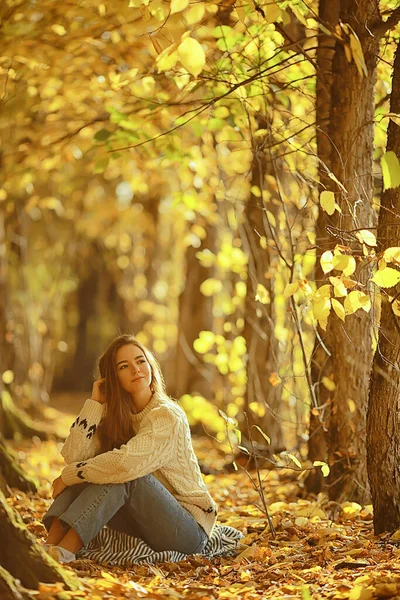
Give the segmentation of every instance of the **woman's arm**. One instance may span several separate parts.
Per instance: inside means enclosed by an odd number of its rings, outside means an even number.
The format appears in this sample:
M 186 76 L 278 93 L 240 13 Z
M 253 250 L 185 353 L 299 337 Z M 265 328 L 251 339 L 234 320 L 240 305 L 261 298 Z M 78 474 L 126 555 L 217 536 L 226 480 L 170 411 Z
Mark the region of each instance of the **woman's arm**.
M 96 455 L 100 449 L 100 443 L 96 431 L 104 412 L 104 405 L 92 399 L 87 399 L 80 413 L 72 425 L 68 436 L 61 450 L 61 454 L 64 458 L 67 465 L 76 461 L 86 460 Z
M 182 420 L 178 412 L 173 410 L 166 406 L 162 406 L 153 410 L 144 418 L 139 433 L 120 448 L 100 454 L 94 457 L 71 464 L 64 468 L 61 475 L 63 482 L 68 486 L 85 482 L 96 483 L 120 483 L 132 480 L 152 473 L 166 464 L 174 457 L 177 437 L 180 435 Z

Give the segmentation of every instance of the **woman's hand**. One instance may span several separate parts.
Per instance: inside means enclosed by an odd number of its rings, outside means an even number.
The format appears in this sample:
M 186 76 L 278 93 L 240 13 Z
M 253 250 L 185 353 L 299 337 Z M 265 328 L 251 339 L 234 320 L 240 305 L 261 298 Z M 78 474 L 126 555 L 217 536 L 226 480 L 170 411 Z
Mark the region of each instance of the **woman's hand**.
M 100 404 L 104 404 L 105 402 L 104 394 L 103 393 L 105 378 L 101 378 L 94 382 L 92 390 L 91 399 L 100 403 Z
M 54 480 L 52 485 L 53 487 L 53 498 L 55 499 L 58 495 L 62 493 L 62 492 L 67 486 L 63 481 L 60 476 Z

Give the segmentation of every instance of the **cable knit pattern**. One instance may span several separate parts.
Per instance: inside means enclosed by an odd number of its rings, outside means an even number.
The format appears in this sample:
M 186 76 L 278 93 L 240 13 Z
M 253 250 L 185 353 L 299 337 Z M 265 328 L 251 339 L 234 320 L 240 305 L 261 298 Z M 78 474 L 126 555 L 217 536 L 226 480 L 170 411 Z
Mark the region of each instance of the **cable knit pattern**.
M 136 435 L 118 449 L 99 454 L 100 446 L 96 431 L 104 412 L 104 406 L 93 400 L 87 400 L 81 412 L 73 424 L 69 435 L 61 451 L 67 465 L 60 476 L 66 485 L 72 485 L 84 482 L 97 483 L 120 483 L 136 479 L 149 474 L 155 475 L 175 497 L 182 506 L 187 509 L 210 536 L 216 522 L 217 506 L 210 496 L 202 477 L 196 456 L 193 449 L 189 425 L 185 412 L 179 405 L 168 398 L 155 396 L 141 412 L 132 416 Z

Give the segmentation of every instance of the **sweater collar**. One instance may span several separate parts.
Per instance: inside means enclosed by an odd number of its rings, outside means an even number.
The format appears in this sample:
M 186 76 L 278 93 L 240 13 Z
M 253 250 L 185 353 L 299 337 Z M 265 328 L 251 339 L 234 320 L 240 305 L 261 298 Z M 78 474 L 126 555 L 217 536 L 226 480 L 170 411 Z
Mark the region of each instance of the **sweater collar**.
M 140 412 L 132 414 L 132 419 L 134 423 L 140 423 L 145 416 L 155 407 L 157 406 L 160 400 L 160 396 L 158 394 L 154 393 L 150 401 L 149 402 Z

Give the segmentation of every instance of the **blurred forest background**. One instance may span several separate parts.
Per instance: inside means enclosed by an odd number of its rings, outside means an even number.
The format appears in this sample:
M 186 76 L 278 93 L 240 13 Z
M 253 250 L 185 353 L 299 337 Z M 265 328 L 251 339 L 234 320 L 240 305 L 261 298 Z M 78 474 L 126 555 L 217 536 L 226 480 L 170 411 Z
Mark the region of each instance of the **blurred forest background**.
M 210 0 L 204 3 L 185 0 L 103 0 L 61 1 L 6 0 L 1 4 L 0 108 L 0 343 L 1 431 L 5 437 L 45 434 L 38 423 L 56 394 L 90 394 L 96 357 L 119 332 L 132 332 L 159 358 L 170 394 L 181 401 L 196 432 L 214 435 L 234 457 L 255 454 L 277 466 L 293 465 L 310 492 L 327 491 L 331 499 L 366 501 L 373 495 L 376 530 L 400 526 L 400 498 L 398 401 L 400 389 L 400 269 L 400 54 L 398 50 L 400 11 L 398 0 Z

